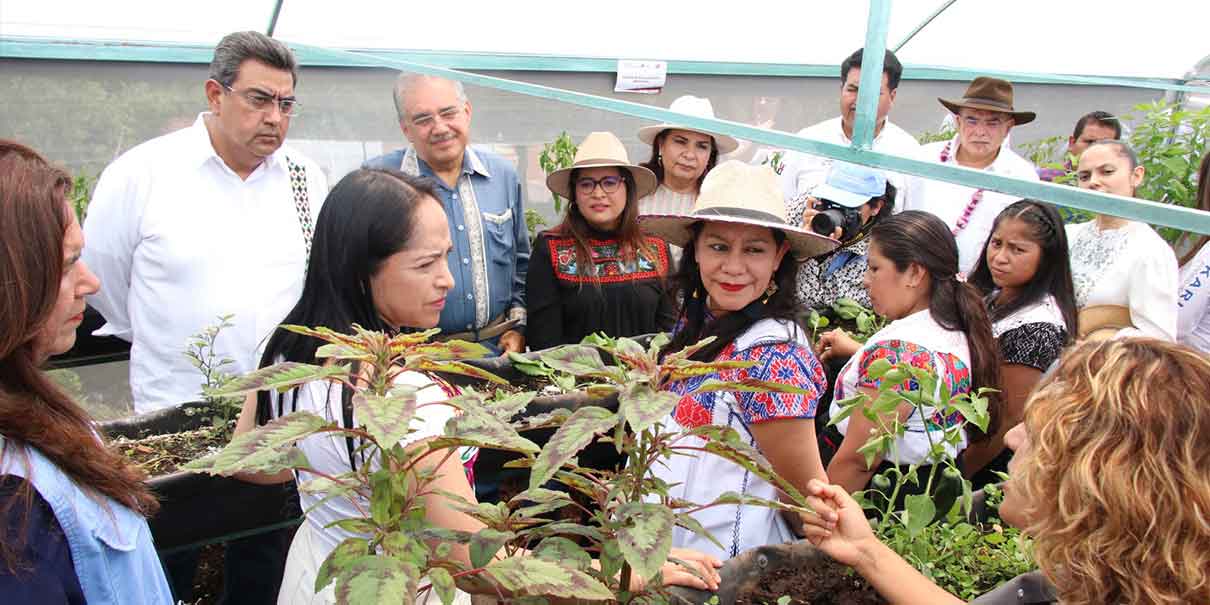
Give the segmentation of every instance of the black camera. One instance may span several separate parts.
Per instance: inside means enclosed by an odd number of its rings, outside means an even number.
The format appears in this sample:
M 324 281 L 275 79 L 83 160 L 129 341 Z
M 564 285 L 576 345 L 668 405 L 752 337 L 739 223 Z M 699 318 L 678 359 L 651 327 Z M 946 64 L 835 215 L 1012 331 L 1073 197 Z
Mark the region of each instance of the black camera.
M 810 228 L 814 232 L 831 238 L 837 226 L 841 228 L 840 241 L 846 241 L 855 237 L 862 227 L 862 221 L 859 209 L 846 207 L 827 200 L 820 200 L 820 204 L 816 208 L 820 211 L 811 220 Z

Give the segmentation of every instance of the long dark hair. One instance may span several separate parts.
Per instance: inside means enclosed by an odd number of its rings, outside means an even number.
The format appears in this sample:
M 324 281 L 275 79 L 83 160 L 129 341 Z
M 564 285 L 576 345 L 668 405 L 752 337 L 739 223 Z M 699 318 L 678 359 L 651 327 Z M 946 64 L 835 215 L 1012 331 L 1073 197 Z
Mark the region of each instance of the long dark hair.
M 930 213 L 921 211 L 905 211 L 877 223 L 871 233 L 872 243 L 877 245 L 881 254 L 891 261 L 900 273 L 913 264 L 921 266 L 930 277 L 929 312 L 935 321 L 948 330 L 961 331 L 966 335 L 971 356 L 973 389 L 984 387 L 1000 389 L 1000 353 L 980 292 L 972 285 L 958 280 L 959 257 L 956 242 L 950 230 L 941 219 Z M 968 435 L 972 441 L 981 441 L 996 433 L 999 421 L 999 399 L 993 394 L 989 401 L 990 424 L 985 434 L 968 424 Z
M 719 353 L 756 322 L 765 318 L 788 320 L 794 323 L 795 328 L 801 328 L 795 318 L 795 281 L 798 265 L 791 251 L 785 254 L 771 279 L 778 289 L 766 302 L 763 296 L 741 310 L 729 313 L 711 322 L 707 322 L 706 293 L 695 256 L 695 244 L 705 223 L 699 222 L 691 226 L 693 235 L 684 248 L 679 270 L 674 280 L 675 299 L 683 301 L 679 319 L 680 328 L 674 335 L 666 351 L 677 351 L 708 336 L 717 337 L 714 341 L 696 352 L 690 358 L 699 361 L 713 361 Z M 776 244 L 780 247 L 786 240 L 785 232 L 771 228 Z
M 636 255 L 643 255 L 651 259 L 655 259 L 655 252 L 648 244 L 638 224 L 638 207 L 636 191 L 636 183 L 630 170 L 624 167 L 615 167 L 623 180 L 626 190 L 626 205 L 620 217 L 619 227 L 613 233 L 619 241 L 622 258 L 632 261 Z M 581 171 L 578 167 L 570 172 L 569 202 L 562 222 L 549 232 L 553 234 L 572 237 L 575 241 L 577 266 L 585 268 L 585 274 L 591 276 L 596 275 L 587 271 L 595 262 L 590 252 L 589 240 L 593 229 L 581 213 L 576 202 L 578 194 L 575 184 Z
M 1196 208 L 1203 211 L 1210 211 L 1210 151 L 1202 159 L 1198 173 L 1197 184 L 1197 197 Z M 1210 241 L 1210 236 L 1204 235 L 1196 236 L 1190 233 L 1185 233 L 1177 242 L 1181 242 L 1190 238 L 1196 238 L 1189 249 L 1181 258 L 1178 265 L 1182 267 L 1192 260 L 1206 243 Z
M 1068 244 L 1062 217 L 1053 206 L 1033 199 L 1022 199 L 1008 206 L 996 218 L 992 227 L 992 235 L 1004 219 L 1015 219 L 1027 223 L 1032 229 L 1030 235 L 1032 241 L 1041 247 L 1041 255 L 1036 273 L 1017 298 L 990 311 L 990 319 L 994 322 L 1009 316 L 1020 309 L 1039 301 L 1048 294 L 1052 295 L 1059 306 L 1066 328 L 1068 341 L 1076 334 L 1076 323 L 1077 313 L 1072 279 Z M 985 295 L 989 295 L 996 289 L 987 262 L 987 248 L 991 240 L 990 234 L 980 254 L 976 267 L 968 281 L 980 289 Z
M 653 141 L 651 154 L 649 160 L 639 165 L 649 169 L 656 175 L 658 183 L 664 183 L 664 172 L 660 154 L 660 147 L 668 135 L 672 130 L 687 130 L 691 132 L 698 132 L 687 129 L 668 128 L 657 134 Z M 711 152 L 704 171 L 697 181 L 696 188 L 699 192 L 707 174 L 716 166 L 719 154 L 717 140 L 711 135 Z
M 385 169 L 359 169 L 342 178 L 329 193 L 317 218 L 307 273 L 299 300 L 281 323 L 327 328 L 347 334 L 355 323 L 369 330 L 388 332 L 394 331 L 380 316 L 374 304 L 371 279 L 389 257 L 405 248 L 413 235 L 417 207 L 426 198 L 436 199 L 435 190 L 428 180 Z M 315 352 L 322 343 L 318 339 L 278 329 L 269 339 L 260 363 L 264 367 L 282 361 L 315 363 Z M 262 391 L 258 396 L 258 424 L 271 419 L 268 393 Z
M 12 141 L 0 140 L 0 223 L 7 232 L 0 245 L 0 337 L 0 433 L 5 440 L 0 459 L 17 455 L 19 445 L 35 448 L 84 491 L 109 498 L 146 517 L 158 511 L 158 503 L 143 481 L 145 475 L 124 457 L 109 449 L 98 439 L 90 416 L 42 372 L 44 356 L 35 350 L 35 340 L 48 321 L 58 298 L 63 271 L 63 241 L 73 218 L 65 197 L 72 184 L 69 174 L 51 165 L 33 149 Z M 33 562 L 19 560 L 29 530 L 28 521 L 33 502 L 32 481 L 23 482 L 14 496 L 0 503 L 0 518 L 7 518 L 14 505 L 24 508 L 15 525 L 0 524 L 0 561 L 12 572 Z M 8 529 L 18 528 L 13 536 Z M 29 465 L 29 459 L 17 461 Z

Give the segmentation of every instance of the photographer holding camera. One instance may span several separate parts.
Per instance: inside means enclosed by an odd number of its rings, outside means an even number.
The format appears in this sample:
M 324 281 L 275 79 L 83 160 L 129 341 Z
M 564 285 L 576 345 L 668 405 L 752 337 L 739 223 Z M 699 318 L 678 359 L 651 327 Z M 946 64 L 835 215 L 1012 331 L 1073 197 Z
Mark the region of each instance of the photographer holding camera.
M 791 221 L 808 227 L 815 232 L 838 240 L 843 244 L 830 254 L 809 259 L 800 265 L 797 276 L 796 299 L 802 311 L 830 310 L 832 303 L 841 298 L 849 298 L 868 308 L 872 305 L 863 283 L 868 245 L 867 233 L 878 221 L 893 214 L 896 188 L 888 182 L 884 173 L 867 167 L 840 162 L 834 162 L 825 182 L 787 204 L 787 213 Z

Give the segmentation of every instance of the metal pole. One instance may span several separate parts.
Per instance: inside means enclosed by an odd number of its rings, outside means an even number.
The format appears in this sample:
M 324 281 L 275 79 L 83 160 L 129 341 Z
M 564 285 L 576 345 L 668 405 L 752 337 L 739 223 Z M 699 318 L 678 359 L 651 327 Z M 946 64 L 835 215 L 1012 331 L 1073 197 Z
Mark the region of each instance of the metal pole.
M 273 37 L 277 23 L 284 0 L 276 0 L 266 33 L 266 36 Z
M 880 95 L 886 49 L 886 40 L 890 15 L 890 0 L 870 0 L 870 5 L 865 44 L 863 48 L 861 75 L 860 79 L 855 123 L 853 129 L 852 146 L 861 150 L 870 150 L 874 134 L 878 99 Z
M 923 29 L 929 24 L 938 16 L 956 2 L 956 0 L 947 0 L 930 15 L 918 25 L 897 44 L 891 49 L 896 53 Z

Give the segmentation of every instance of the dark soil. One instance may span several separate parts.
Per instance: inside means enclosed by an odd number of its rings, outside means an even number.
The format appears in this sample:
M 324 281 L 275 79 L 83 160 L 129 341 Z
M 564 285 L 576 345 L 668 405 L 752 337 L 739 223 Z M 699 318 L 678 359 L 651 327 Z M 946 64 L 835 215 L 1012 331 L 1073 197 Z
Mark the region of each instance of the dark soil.
M 202 548 L 199 556 L 197 569 L 193 586 L 193 605 L 212 605 L 218 603 L 223 587 L 224 544 L 211 544 Z
M 827 558 L 826 563 L 821 566 L 806 568 L 776 570 L 764 577 L 754 590 L 737 595 L 736 605 L 775 605 L 782 596 L 790 596 L 790 605 L 883 605 L 887 603 L 864 579 L 850 568 Z
M 225 447 L 231 439 L 231 428 L 227 426 L 214 427 L 207 426 L 193 431 L 148 436 L 138 439 L 115 438 L 110 442 L 111 447 L 143 468 L 147 475 L 152 477 L 169 474 L 176 471 L 184 464 Z

